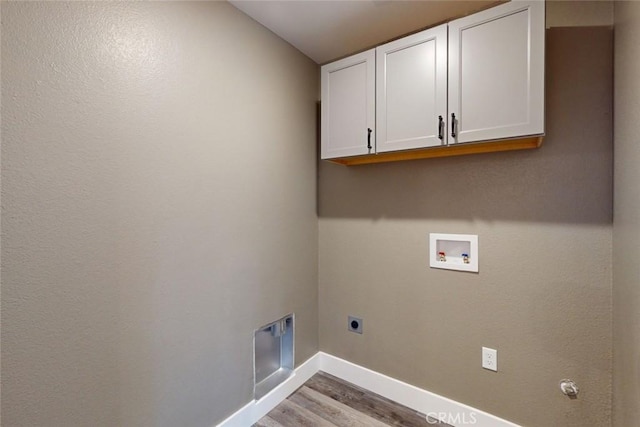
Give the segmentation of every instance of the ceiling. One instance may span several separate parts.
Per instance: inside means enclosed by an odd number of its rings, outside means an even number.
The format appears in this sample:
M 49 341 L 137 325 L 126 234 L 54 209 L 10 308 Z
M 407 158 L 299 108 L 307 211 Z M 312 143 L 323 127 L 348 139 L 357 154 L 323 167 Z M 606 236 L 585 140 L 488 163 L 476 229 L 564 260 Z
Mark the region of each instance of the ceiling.
M 325 0 L 229 0 L 231 4 L 257 21 L 291 44 L 319 64 L 323 64 L 334 60 L 372 47 L 403 35 L 469 14 L 496 4 L 497 0 L 436 0 L 432 1 L 372 0 L 329 1 Z

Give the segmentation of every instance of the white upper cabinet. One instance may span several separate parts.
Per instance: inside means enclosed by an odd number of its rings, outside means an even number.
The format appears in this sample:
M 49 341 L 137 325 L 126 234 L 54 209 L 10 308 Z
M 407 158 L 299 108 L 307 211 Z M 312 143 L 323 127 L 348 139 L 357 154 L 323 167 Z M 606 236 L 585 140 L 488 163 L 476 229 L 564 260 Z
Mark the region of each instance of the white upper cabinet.
M 447 96 L 447 26 L 446 24 L 376 47 L 376 152 L 383 152 L 446 145 Z
M 321 158 L 325 159 L 368 154 L 375 152 L 375 49 L 367 51 L 326 65 L 321 68 L 322 123 L 321 128 Z
M 344 164 L 358 164 L 484 152 L 539 148 L 544 130 L 545 1 L 539 0 L 515 0 L 484 11 L 387 43 L 371 50 L 323 66 L 321 70 L 322 119 L 321 158 Z M 457 145 L 463 143 L 495 141 L 491 144 Z
M 544 1 L 513 1 L 449 23 L 449 144 L 519 137 L 544 133 L 544 6 Z

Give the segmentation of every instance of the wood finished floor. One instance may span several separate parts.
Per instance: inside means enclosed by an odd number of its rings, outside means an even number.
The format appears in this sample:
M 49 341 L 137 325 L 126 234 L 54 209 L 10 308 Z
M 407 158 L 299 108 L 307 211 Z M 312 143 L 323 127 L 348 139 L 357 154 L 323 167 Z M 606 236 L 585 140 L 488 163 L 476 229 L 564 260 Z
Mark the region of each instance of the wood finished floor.
M 383 397 L 320 371 L 310 379 L 301 387 L 254 425 L 254 427 L 385 427 L 393 426 L 404 427 L 452 427 L 443 423 L 427 422 L 425 417 L 418 414 L 413 410 Z

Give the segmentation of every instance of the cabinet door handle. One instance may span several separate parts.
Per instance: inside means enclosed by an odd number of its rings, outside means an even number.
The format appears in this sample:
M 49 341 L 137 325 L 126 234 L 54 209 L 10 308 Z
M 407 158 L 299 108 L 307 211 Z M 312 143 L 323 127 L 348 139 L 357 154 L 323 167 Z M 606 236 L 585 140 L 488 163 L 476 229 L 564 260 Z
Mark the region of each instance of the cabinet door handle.
M 451 135 L 454 139 L 456 137 L 455 126 L 456 126 L 456 122 L 455 113 L 452 113 L 451 116 L 452 121 L 451 126 Z
M 439 119 L 438 130 L 438 138 L 442 141 L 444 137 L 443 133 L 444 127 L 444 123 L 443 118 L 441 115 L 437 118 Z
M 369 128 L 368 129 L 367 146 L 370 151 L 372 149 L 371 142 L 371 136 L 372 130 L 373 129 Z

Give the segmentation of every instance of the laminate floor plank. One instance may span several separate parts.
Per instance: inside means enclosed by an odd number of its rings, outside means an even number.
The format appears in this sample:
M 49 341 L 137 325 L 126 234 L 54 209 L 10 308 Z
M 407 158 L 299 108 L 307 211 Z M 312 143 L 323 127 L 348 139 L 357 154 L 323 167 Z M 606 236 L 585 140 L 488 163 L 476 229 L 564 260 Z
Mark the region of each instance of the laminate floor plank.
M 369 391 L 349 383 L 323 372 L 319 372 L 305 383 L 307 387 L 330 397 L 378 420 L 386 423 L 390 426 L 399 427 L 452 427 L 444 423 L 428 423 L 424 415 L 419 415 L 416 411 Z
M 254 425 L 254 427 L 434 427 L 453 427 L 448 424 L 428 422 L 424 415 L 419 414 L 413 410 L 367 390 L 323 372 L 318 372 L 302 386 Z
M 361 412 L 307 387 L 303 386 L 289 398 L 300 406 L 304 407 L 337 426 L 362 427 L 389 427 L 388 424 L 379 421 Z
M 284 427 L 336 427 L 334 425 L 307 409 L 296 404 L 289 399 L 286 399 L 275 408 L 269 412 L 268 416 L 279 423 Z
M 253 425 L 253 427 L 284 427 L 279 423 L 271 418 L 267 415 L 259 420 L 256 424 Z

